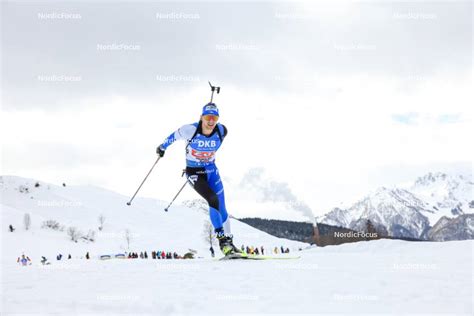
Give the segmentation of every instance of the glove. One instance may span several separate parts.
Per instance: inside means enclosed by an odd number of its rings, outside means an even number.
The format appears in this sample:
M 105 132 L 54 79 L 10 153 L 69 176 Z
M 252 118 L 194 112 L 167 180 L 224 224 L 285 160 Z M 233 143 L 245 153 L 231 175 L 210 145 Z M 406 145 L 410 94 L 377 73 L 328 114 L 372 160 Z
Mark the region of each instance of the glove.
M 156 153 L 161 157 L 163 157 L 165 153 L 165 149 L 163 149 L 161 145 L 157 147 Z

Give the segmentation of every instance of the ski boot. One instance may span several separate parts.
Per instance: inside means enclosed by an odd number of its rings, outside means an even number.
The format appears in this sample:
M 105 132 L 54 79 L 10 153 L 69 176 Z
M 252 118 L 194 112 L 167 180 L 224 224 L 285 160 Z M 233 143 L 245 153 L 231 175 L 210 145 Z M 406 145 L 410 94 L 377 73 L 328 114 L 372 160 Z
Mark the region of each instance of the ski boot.
M 222 252 L 225 256 L 233 255 L 242 253 L 233 243 L 233 239 L 231 235 L 229 236 L 223 235 L 225 234 L 219 234 L 218 232 L 217 236 L 216 236 L 219 242 L 219 246 Z

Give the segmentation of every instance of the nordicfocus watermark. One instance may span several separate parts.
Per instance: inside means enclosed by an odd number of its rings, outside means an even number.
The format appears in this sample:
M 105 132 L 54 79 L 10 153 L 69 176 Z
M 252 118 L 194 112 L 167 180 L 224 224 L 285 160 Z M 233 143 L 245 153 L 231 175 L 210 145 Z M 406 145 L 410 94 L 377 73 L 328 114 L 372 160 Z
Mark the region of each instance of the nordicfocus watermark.
M 37 75 L 37 80 L 41 82 L 78 82 L 82 81 L 82 76 L 66 75 Z
M 392 267 L 395 270 L 435 270 L 439 269 L 437 264 L 417 263 L 394 263 Z
M 437 14 L 433 13 L 425 13 L 409 12 L 399 13 L 397 12 L 393 14 L 393 19 L 408 20 L 436 20 L 437 18 Z
M 111 44 L 97 44 L 97 47 L 96 45 L 98 51 L 137 51 L 141 50 L 141 46 L 137 44 L 128 44 L 122 43 L 116 44 L 118 43 L 113 43 Z
M 169 12 L 165 13 L 161 12 L 157 12 L 156 15 L 156 19 L 161 20 L 177 21 L 178 20 L 196 20 L 200 19 L 200 15 L 197 13 L 174 12 Z
M 378 234 L 374 232 L 375 233 L 361 232 L 336 232 L 338 231 L 334 232 L 334 237 L 339 238 L 378 238 Z
M 180 264 L 174 263 L 157 263 L 156 265 L 156 269 L 161 270 L 168 270 L 172 271 L 176 270 L 187 271 L 198 271 L 202 270 L 202 266 L 195 264 L 186 264 L 178 263 Z
M 339 301 L 375 301 L 379 300 L 379 297 L 375 295 L 369 295 L 349 294 L 334 294 L 333 297 L 334 300 Z
M 37 206 L 42 207 L 80 207 L 82 206 L 82 202 L 76 201 L 53 200 L 52 200 L 38 200 L 37 202 Z
M 287 270 L 315 270 L 319 269 L 319 266 L 316 264 L 310 264 L 312 263 L 304 264 L 289 264 L 279 263 L 275 263 L 273 266 L 278 269 Z
M 200 82 L 201 80 L 199 76 L 185 75 L 166 75 L 158 74 L 160 75 L 156 75 L 156 80 L 162 82 Z
M 252 44 L 232 43 L 227 43 L 229 44 L 216 44 L 215 46 L 216 50 L 221 51 L 254 51 L 259 50 L 259 46 Z
M 300 20 L 311 19 L 315 18 L 315 15 L 314 14 L 304 13 L 300 13 L 292 12 L 288 13 L 276 12 L 274 14 L 274 18 L 277 19 L 296 20 Z
M 138 301 L 140 298 L 140 296 L 134 295 L 118 295 L 104 294 L 102 295 L 97 295 L 97 300 L 104 301 Z
M 377 48 L 377 46 L 372 44 L 354 43 L 352 44 L 334 44 L 334 49 L 338 51 L 369 51 L 376 50 Z
M 97 234 L 97 238 L 104 239 L 123 239 L 124 237 L 124 233 L 117 232 L 107 232 L 99 231 Z M 128 236 L 132 239 L 141 238 L 142 236 L 142 234 L 138 233 L 134 233 L 130 232 Z
M 227 294 L 225 295 L 217 295 L 216 298 L 218 300 L 238 301 L 254 301 L 259 300 L 259 296 L 253 295 L 239 294 L 237 295 Z
M 273 77 L 273 79 L 276 81 L 289 82 L 311 82 L 319 80 L 321 78 L 317 75 L 313 75 L 295 76 L 284 76 L 278 75 Z
M 45 264 L 40 266 L 39 265 L 40 269 L 49 270 L 79 270 L 83 267 L 79 264 L 72 264 L 57 263 L 53 264 Z
M 403 81 L 404 81 L 425 82 L 429 80 L 429 77 L 425 75 L 419 74 L 417 74 L 413 73 L 415 74 L 410 74 L 398 76 L 394 77 L 395 79 Z M 411 202 L 410 204 L 408 201 L 402 201 L 404 205 L 409 206 L 413 206 Z
M 36 14 L 39 20 L 78 20 L 82 19 L 82 16 L 78 13 L 57 12 L 45 13 L 40 13 L 42 12 Z

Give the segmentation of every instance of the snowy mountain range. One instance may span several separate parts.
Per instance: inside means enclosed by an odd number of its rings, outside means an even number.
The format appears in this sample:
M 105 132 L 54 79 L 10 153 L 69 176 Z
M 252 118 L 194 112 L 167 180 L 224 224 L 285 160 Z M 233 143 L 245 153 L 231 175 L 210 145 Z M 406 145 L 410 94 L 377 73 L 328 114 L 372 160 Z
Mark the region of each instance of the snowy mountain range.
M 364 231 L 367 226 L 367 221 L 370 220 L 379 234 L 390 236 L 438 240 L 469 239 L 474 239 L 474 204 L 472 176 L 456 175 L 450 175 L 440 172 L 436 173 L 429 173 L 417 179 L 412 183 L 391 188 L 381 187 L 355 203 L 347 209 L 336 208 L 316 220 L 322 223 L 349 228 L 359 231 Z

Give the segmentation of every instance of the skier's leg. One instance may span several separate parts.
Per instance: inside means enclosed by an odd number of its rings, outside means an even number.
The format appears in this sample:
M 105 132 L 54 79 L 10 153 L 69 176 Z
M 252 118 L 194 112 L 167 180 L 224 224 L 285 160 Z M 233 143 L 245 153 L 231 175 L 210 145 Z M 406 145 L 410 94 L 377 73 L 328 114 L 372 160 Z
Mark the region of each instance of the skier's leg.
M 226 209 L 225 200 L 224 188 L 217 167 L 213 166 L 214 169 L 208 170 L 209 179 L 209 183 L 211 188 L 216 194 L 218 198 L 219 202 L 219 211 L 222 216 L 223 226 L 223 232 L 225 240 L 226 246 L 228 246 L 227 252 L 223 251 L 225 255 L 232 253 L 238 253 L 242 252 L 233 244 L 233 237 L 231 233 L 230 224 L 230 218 Z
M 226 207 L 225 200 L 225 196 L 223 184 L 220 177 L 217 167 L 213 167 L 216 168 L 209 173 L 209 181 L 211 189 L 215 192 L 218 198 L 219 202 L 219 211 L 222 217 L 224 232 L 226 235 L 231 236 L 231 232 L 230 221 Z
M 200 173 L 188 173 L 188 181 L 192 184 L 194 189 L 207 201 L 209 205 L 209 209 L 210 219 L 214 227 L 216 232 L 223 230 L 223 221 L 221 213 L 219 211 L 219 198 L 211 188 L 208 182 L 208 175 L 204 172 Z
M 224 205 L 224 215 L 219 201 L 224 199 L 220 199 L 217 193 L 222 194 L 223 192 L 223 187 L 218 191 L 212 190 L 218 185 L 222 186 L 221 180 L 215 176 L 219 174 L 214 169 L 210 168 L 187 169 L 187 174 L 189 182 L 193 185 L 194 189 L 208 202 L 211 221 L 215 229 L 217 239 L 219 240 L 219 246 L 224 255 L 227 255 L 238 252 L 232 242 L 232 237 L 227 235 L 223 226 L 223 221 L 229 219 Z
M 219 200 L 217 196 L 214 192 L 209 186 L 206 180 L 202 179 L 197 181 L 194 186 L 194 189 L 208 202 L 209 206 L 209 213 L 211 222 L 216 230 L 222 230 L 223 226 L 223 221 L 221 213 L 219 211 Z

